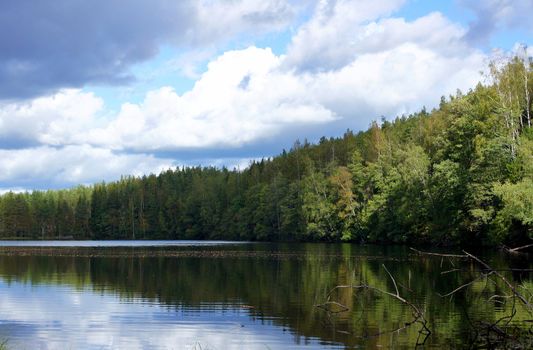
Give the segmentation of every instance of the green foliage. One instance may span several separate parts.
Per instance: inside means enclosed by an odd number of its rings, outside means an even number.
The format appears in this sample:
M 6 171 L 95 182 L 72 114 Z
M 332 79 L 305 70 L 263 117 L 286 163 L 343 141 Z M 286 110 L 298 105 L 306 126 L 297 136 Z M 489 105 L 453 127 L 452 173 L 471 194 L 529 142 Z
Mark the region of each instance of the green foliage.
M 120 181 L 67 190 L 16 194 L 8 193 L 0 197 L 0 238 L 153 239 L 208 239 L 334 241 L 458 244 L 498 244 L 533 238 L 533 132 L 531 128 L 531 113 L 533 90 L 533 64 L 525 59 L 515 58 L 508 62 L 490 64 L 491 85 L 480 85 L 465 94 L 459 92 L 448 100 L 442 97 L 439 109 L 372 123 L 367 131 L 355 134 L 349 130 L 340 138 L 321 138 L 318 144 L 297 141 L 292 148 L 271 159 L 255 161 L 244 171 L 212 168 L 182 168 L 140 178 L 124 177 Z

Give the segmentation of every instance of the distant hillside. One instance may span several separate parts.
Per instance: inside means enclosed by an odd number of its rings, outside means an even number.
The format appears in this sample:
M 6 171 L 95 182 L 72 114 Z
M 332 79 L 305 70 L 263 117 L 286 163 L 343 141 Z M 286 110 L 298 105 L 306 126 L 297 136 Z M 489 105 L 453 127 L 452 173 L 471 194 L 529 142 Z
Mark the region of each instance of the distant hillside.
M 182 168 L 140 178 L 126 177 L 116 182 L 66 190 L 18 194 L 8 193 L 0 197 L 0 238 L 36 238 L 51 239 L 65 237 L 80 239 L 204 239 L 332 241 L 456 244 L 499 244 L 533 239 L 533 131 L 531 127 L 533 91 L 533 64 L 516 58 L 503 65 L 490 65 L 492 86 L 479 85 L 472 91 L 442 99 L 438 109 L 400 117 L 393 121 L 374 122 L 367 131 L 355 133 L 348 131 L 340 138 L 322 138 L 318 144 L 297 141 L 292 148 L 271 159 L 253 163 L 244 171 L 213 168 Z

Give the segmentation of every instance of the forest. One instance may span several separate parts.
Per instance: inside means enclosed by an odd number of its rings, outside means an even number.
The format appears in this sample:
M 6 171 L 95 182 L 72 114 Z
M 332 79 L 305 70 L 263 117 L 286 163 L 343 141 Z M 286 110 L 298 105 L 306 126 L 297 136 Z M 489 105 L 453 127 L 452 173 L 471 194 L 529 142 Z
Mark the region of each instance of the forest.
M 348 129 L 342 137 L 322 138 L 316 143 L 296 141 L 291 148 L 274 157 L 253 162 L 244 170 L 209 167 L 183 167 L 141 177 L 124 176 L 118 181 L 55 191 L 8 192 L 0 197 L 0 239 L 207 239 L 281 241 L 342 241 L 364 243 L 397 243 L 447 245 L 497 245 L 529 242 L 533 237 L 533 132 L 531 128 L 533 92 L 533 60 L 515 57 L 504 61 L 490 63 L 484 81 L 468 92 L 442 97 L 438 108 L 390 120 L 383 119 L 372 123 L 366 131 L 354 132 Z

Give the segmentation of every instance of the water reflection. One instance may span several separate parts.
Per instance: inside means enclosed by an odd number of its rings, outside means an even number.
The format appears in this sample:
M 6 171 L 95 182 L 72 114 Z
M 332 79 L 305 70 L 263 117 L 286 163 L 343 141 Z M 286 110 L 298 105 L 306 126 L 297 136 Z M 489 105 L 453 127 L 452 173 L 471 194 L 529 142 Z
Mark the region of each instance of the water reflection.
M 29 286 L 18 282 L 8 285 L 2 281 L 0 287 L 3 292 L 0 303 L 2 322 L 0 328 L 0 335 L 10 340 L 8 344 L 14 348 L 41 349 L 79 349 L 83 348 L 96 349 L 160 349 L 206 348 L 219 349 L 260 349 L 275 348 L 277 344 L 295 344 L 287 348 L 300 348 L 294 341 L 294 335 L 268 321 L 259 321 L 252 317 L 246 308 L 217 304 L 203 303 L 201 310 L 184 306 L 169 307 L 161 304 L 133 298 L 126 301 L 111 293 L 98 293 L 85 289 L 76 289 L 54 285 Z M 312 347 L 318 348 L 319 340 L 307 338 L 306 342 Z
M 271 245 L 253 244 L 237 246 L 150 248 L 134 249 L 102 248 L 101 256 L 95 251 L 74 251 L 76 256 L 47 256 L 46 250 L 40 255 L 0 255 L 0 337 L 8 339 L 13 348 L 72 349 L 88 348 L 169 349 L 198 348 L 207 349 L 259 349 L 383 347 L 412 348 L 418 335 L 417 329 L 409 328 L 401 332 L 375 337 L 369 335 L 394 329 L 411 318 L 411 310 L 395 300 L 372 293 L 342 290 L 334 296 L 336 300 L 350 307 L 350 311 L 332 316 L 313 306 L 323 301 L 329 290 L 337 284 L 355 284 L 364 282 L 386 290 L 394 288 L 382 266 L 384 263 L 400 284 L 403 292 L 426 310 L 433 333 L 426 346 L 435 349 L 459 340 L 468 322 L 467 317 L 493 319 L 508 311 L 495 303 L 487 303 L 486 294 L 499 292 L 498 286 L 476 285 L 451 300 L 441 298 L 436 294 L 446 292 L 476 274 L 440 274 L 446 262 L 414 256 L 405 248 L 360 247 L 349 245 Z M 493 264 L 505 267 L 509 262 L 497 255 L 485 257 Z M 530 276 L 517 273 L 512 277 L 530 283 Z M 515 261 L 514 265 L 530 265 L 529 259 Z
M 249 244 L 249 242 L 221 241 L 214 241 L 170 240 L 110 240 L 102 241 L 80 240 L 66 240 L 62 241 L 58 240 L 23 240 L 19 241 L 13 240 L 0 240 L 0 247 L 158 247 L 181 246 L 191 246 L 196 247 L 211 246 L 230 245 Z

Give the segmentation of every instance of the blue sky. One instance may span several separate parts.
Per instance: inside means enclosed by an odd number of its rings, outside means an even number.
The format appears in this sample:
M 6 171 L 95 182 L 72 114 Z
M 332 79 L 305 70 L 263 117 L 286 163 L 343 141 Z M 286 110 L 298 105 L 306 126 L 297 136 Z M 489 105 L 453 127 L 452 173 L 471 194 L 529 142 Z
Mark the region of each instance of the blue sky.
M 339 136 L 348 128 L 355 130 L 365 129 L 371 121 L 384 116 L 388 118 L 436 105 L 442 96 L 472 87 L 481 79 L 479 73 L 491 59 L 513 53 L 520 44 L 533 45 L 533 2 L 529 0 L 336 0 L 262 0 L 232 1 L 184 0 L 180 2 L 131 0 L 126 8 L 120 0 L 97 0 L 90 2 L 54 1 L 54 7 L 45 2 L 5 0 L 0 5 L 0 138 L 0 191 L 58 188 L 117 179 L 124 174 L 141 175 L 183 165 L 211 165 L 243 168 L 253 159 L 276 155 L 299 139 L 315 140 L 321 136 Z

